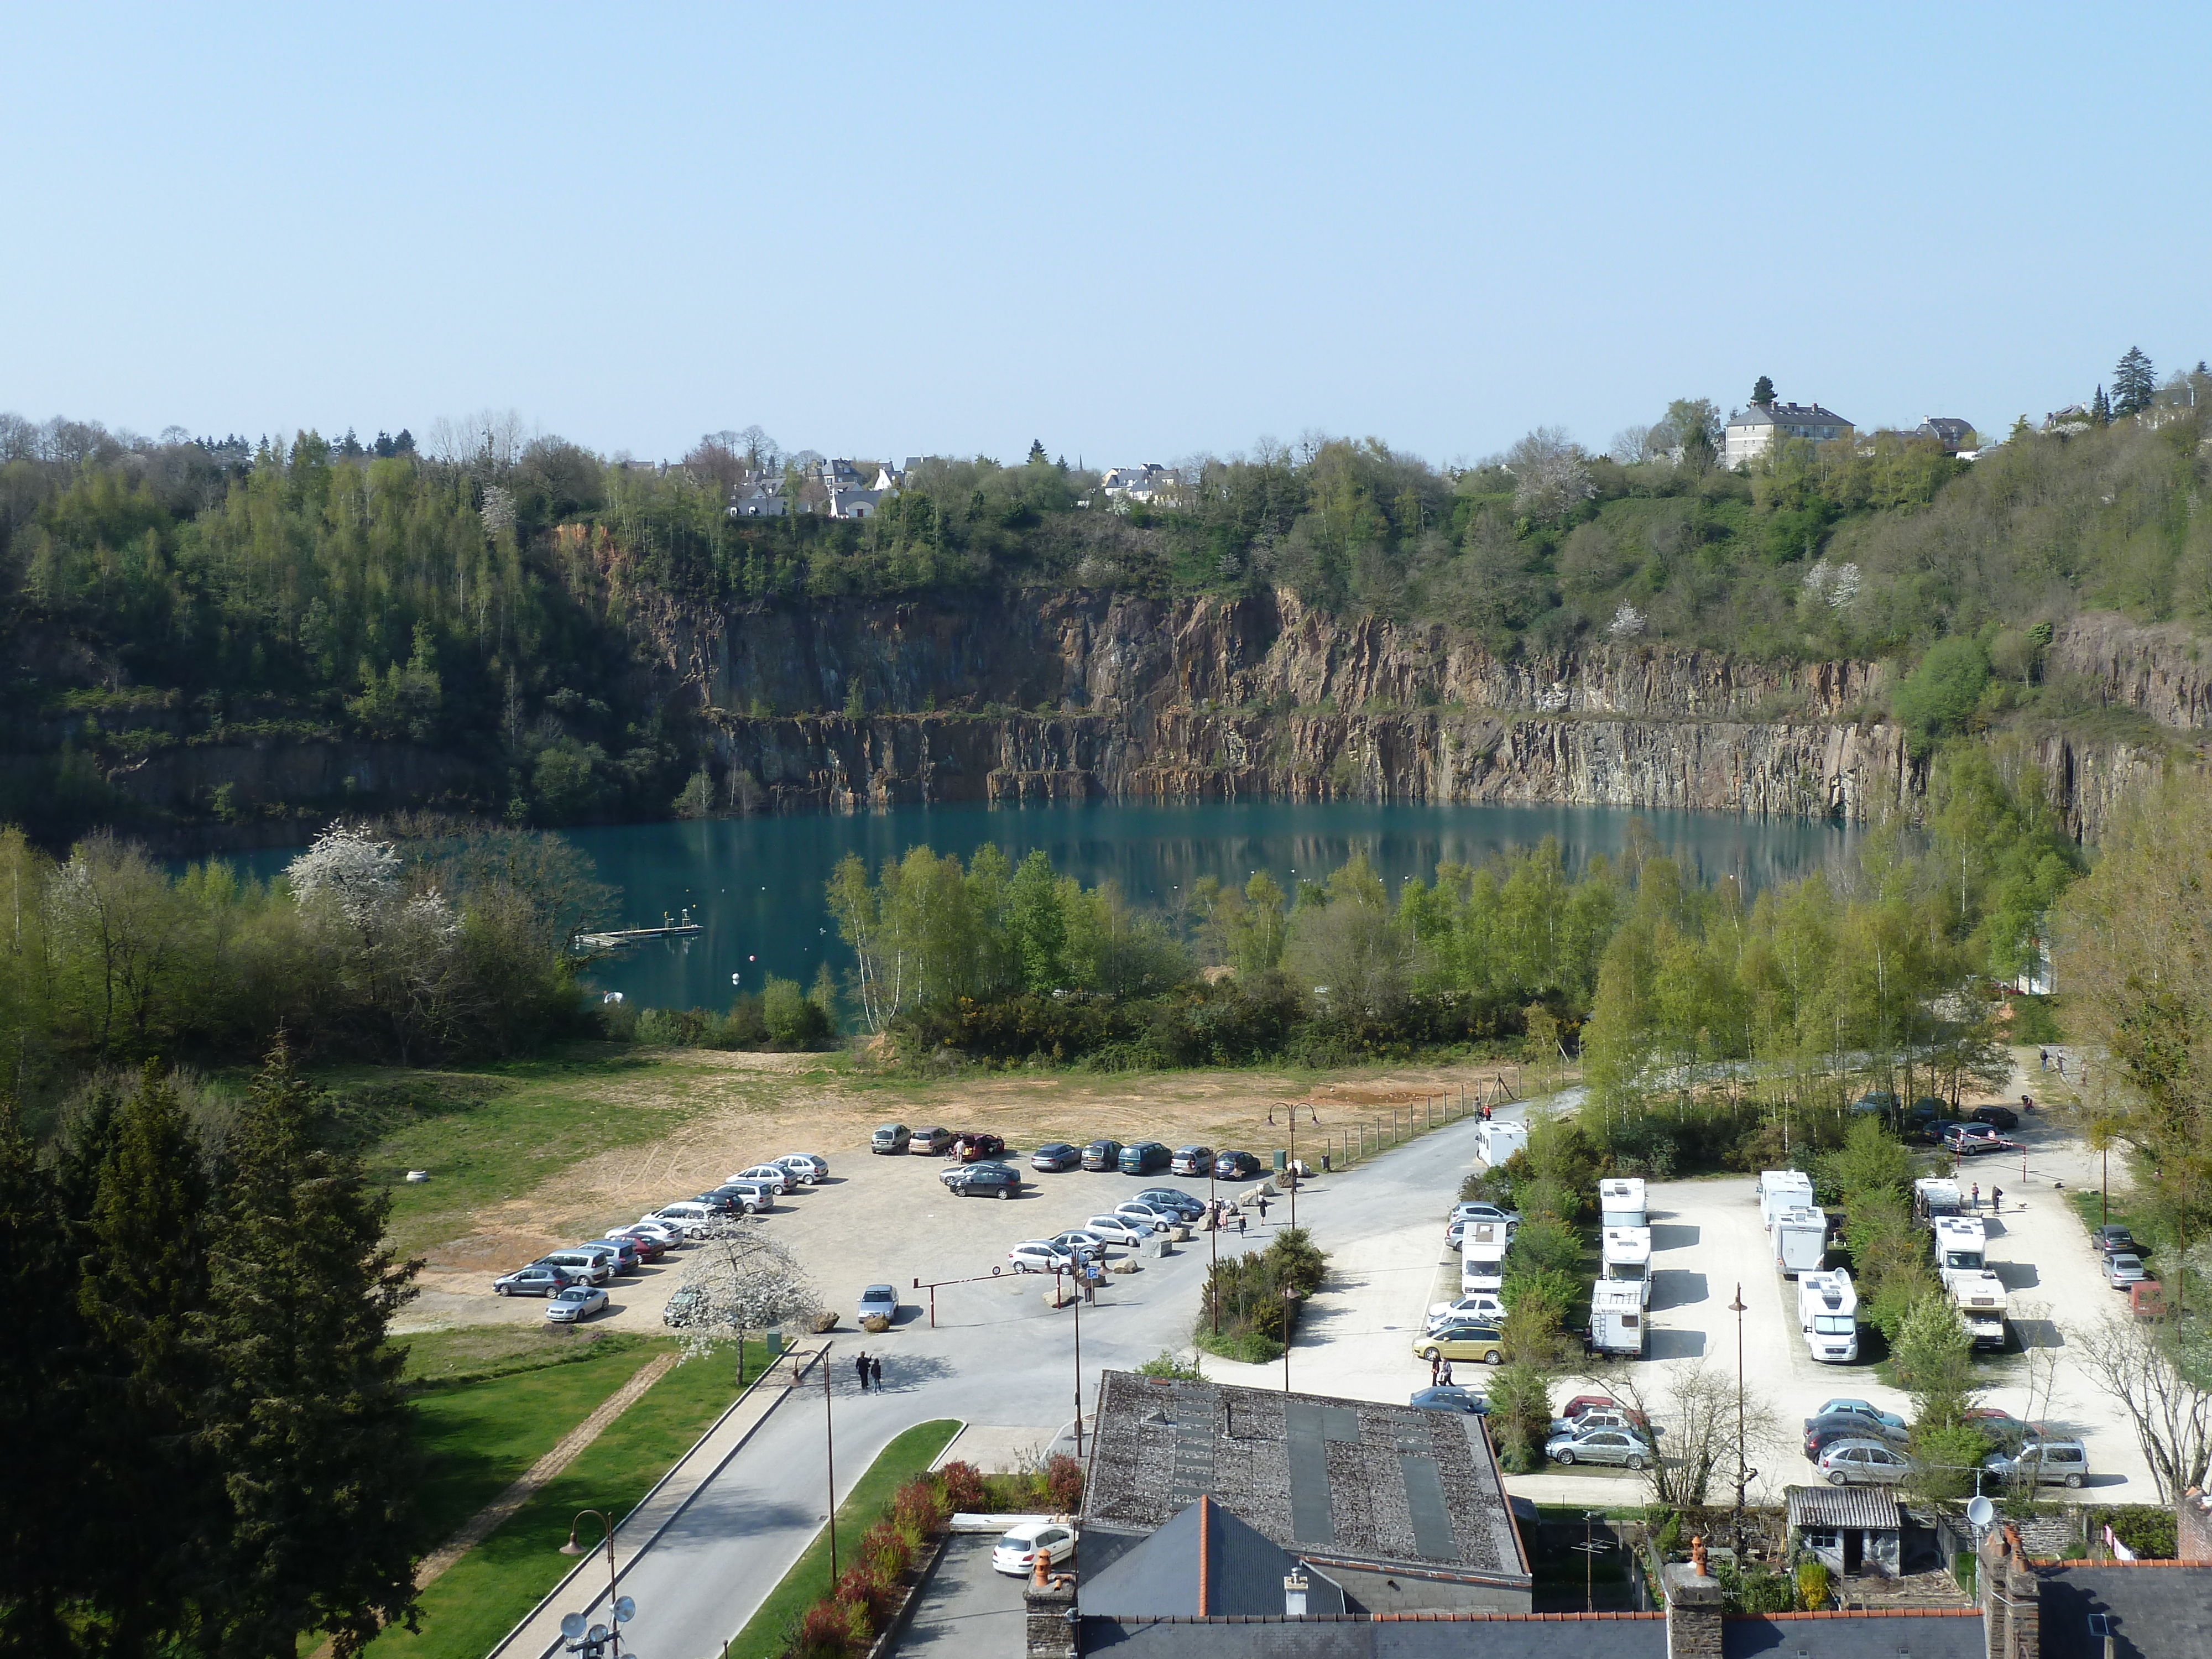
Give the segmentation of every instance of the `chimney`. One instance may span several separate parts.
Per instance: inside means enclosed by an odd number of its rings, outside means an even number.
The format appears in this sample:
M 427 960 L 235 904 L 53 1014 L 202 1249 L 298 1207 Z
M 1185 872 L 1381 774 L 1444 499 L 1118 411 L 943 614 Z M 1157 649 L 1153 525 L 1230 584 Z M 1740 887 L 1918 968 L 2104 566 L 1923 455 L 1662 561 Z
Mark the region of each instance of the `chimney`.
M 1667 1599 L 1667 1659 L 1720 1659 L 1723 1652 L 1723 1594 L 1718 1582 L 1692 1562 L 1666 1565 L 1662 1576 Z
M 1025 1659 L 1074 1659 L 1077 1652 L 1076 1595 L 1072 1577 L 1055 1574 L 1041 1585 L 1032 1580 L 1025 1588 Z
M 2181 1563 L 2212 1566 L 2212 1501 L 2200 1489 L 2191 1487 L 2177 1504 L 2177 1555 Z
M 2008 1524 L 1985 1535 L 1979 1549 L 1979 1598 L 1984 1621 L 1985 1650 L 1988 1659 L 2041 1659 L 2039 1633 L 2039 1580 L 2028 1562 L 2017 1528 Z
M 1307 1593 L 1310 1584 L 1301 1570 L 1296 1570 L 1283 1579 L 1285 1595 L 1285 1617 L 1289 1618 L 1304 1618 L 1307 1613 Z

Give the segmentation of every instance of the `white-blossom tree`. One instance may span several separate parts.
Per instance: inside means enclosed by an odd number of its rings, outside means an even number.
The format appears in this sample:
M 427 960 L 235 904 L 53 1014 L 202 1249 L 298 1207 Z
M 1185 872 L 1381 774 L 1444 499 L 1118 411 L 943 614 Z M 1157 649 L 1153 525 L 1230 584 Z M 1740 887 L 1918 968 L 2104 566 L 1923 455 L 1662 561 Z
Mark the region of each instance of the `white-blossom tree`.
M 466 960 L 461 915 L 434 884 L 409 885 L 404 865 L 395 848 L 360 825 L 335 824 L 287 866 L 287 881 L 303 911 L 316 918 L 343 958 L 343 972 L 353 981 L 396 1046 L 401 1064 L 408 1064 L 422 1043 L 448 1036 L 477 1008 L 483 988 Z
M 1504 464 L 1516 480 L 1514 512 L 1540 520 L 1556 519 L 1594 494 L 1584 453 L 1562 428 L 1546 427 L 1532 430 L 1509 450 Z
M 295 899 L 304 908 L 328 899 L 353 921 L 392 900 L 399 893 L 403 864 L 391 843 L 376 839 L 365 826 L 339 823 L 329 827 L 286 866 L 286 879 Z
M 729 1343 L 736 1344 L 738 1376 L 742 1382 L 745 1333 L 797 1322 L 811 1322 L 821 1310 L 820 1298 L 791 1250 L 752 1224 L 739 1224 L 702 1243 L 686 1264 L 683 1279 L 670 1304 L 681 1311 L 678 1327 L 685 1352 L 702 1358 Z

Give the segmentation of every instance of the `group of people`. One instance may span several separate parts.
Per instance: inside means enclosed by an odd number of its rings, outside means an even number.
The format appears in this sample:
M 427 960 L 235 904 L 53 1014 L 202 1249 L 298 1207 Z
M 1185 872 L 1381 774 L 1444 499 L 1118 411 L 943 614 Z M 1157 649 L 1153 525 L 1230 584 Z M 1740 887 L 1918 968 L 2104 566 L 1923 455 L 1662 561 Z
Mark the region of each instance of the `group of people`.
M 1975 1213 L 1980 1213 L 1982 1207 L 1981 1190 L 1978 1182 L 1972 1184 L 1968 1199 L 1969 1208 Z M 1990 1210 L 1992 1213 L 2000 1213 L 2002 1210 L 2002 1188 L 1993 1185 L 1990 1196 Z
M 860 1388 L 865 1391 L 872 1384 L 879 1389 L 883 1385 L 883 1370 L 880 1359 L 870 1357 L 864 1350 L 855 1356 L 854 1364 Z
M 1224 1198 L 1216 1198 L 1212 1202 L 1212 1224 L 1216 1230 L 1234 1232 L 1241 1237 L 1247 1233 L 1249 1219 L 1242 1207 Z M 1255 1199 L 1253 1205 L 1261 1223 L 1265 1223 L 1270 1200 L 1262 1192 Z

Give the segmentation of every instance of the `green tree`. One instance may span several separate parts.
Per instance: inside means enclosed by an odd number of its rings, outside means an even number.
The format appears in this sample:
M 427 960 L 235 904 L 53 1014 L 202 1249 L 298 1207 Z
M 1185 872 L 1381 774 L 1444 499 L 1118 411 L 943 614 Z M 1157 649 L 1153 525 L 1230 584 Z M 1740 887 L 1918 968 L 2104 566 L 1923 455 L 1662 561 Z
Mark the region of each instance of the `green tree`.
M 1899 684 L 1891 700 L 1898 718 L 1914 732 L 1917 746 L 1924 750 L 1943 737 L 1963 730 L 1977 708 L 1989 676 L 1988 660 L 1978 644 L 1970 638 L 1952 635 L 1931 646 L 1917 665 Z
M 1770 405 L 1777 399 L 1774 385 L 1770 377 L 1761 374 L 1756 380 L 1751 394 L 1750 401 L 1753 405 L 1764 408 Z
M 2141 414 L 2151 408 L 2156 394 L 2156 380 L 2151 360 L 2139 348 L 2131 346 L 2119 361 L 2115 369 L 2111 409 L 2113 416 L 2124 417 Z
M 317 1146 L 320 1103 L 280 1040 L 254 1081 L 229 1149 L 234 1165 L 215 1242 L 204 1349 L 219 1373 L 205 1411 L 204 1444 L 223 1469 L 227 1515 L 226 1558 L 205 1609 L 225 1659 L 295 1659 L 303 1634 L 328 1633 L 341 1659 L 349 1659 L 386 1624 L 411 1615 L 416 1466 L 400 1382 L 405 1352 L 386 1344 L 389 1319 L 410 1297 L 416 1263 L 398 1263 L 382 1241 L 391 1199 L 370 1183 L 359 1160 Z
M 1008 910 L 1023 987 L 1033 992 L 1048 992 L 1066 985 L 1066 922 L 1057 893 L 1057 881 L 1047 854 L 1033 849 L 1016 869 L 1008 887 Z

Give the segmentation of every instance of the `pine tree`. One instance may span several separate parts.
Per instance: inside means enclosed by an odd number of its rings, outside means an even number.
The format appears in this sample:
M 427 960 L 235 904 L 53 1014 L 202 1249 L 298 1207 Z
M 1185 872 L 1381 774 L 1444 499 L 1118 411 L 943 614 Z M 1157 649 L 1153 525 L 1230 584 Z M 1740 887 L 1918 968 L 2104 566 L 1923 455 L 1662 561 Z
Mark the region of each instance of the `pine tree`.
M 1041 440 L 1033 440 L 1027 459 L 1028 464 L 1034 465 L 1049 465 L 1049 460 Z
M 2091 418 L 2095 424 L 2100 427 L 2109 425 L 2112 416 L 2112 408 L 2100 383 L 2096 391 L 2090 409 Z
M 416 1262 L 398 1263 L 381 1242 L 390 1198 L 369 1185 L 360 1160 L 319 1148 L 314 1140 L 319 1103 L 280 1038 L 255 1082 L 231 1146 L 235 1164 L 215 1243 L 207 1346 L 222 1370 L 211 1400 L 206 1439 L 225 1469 L 229 1561 L 209 1616 L 220 1634 L 211 1646 L 226 1659 L 295 1659 L 302 1634 L 330 1633 L 338 1659 L 349 1659 L 386 1623 L 411 1615 L 414 1462 L 398 1378 L 404 1355 L 384 1345 L 389 1318 L 410 1297 Z
M 2151 360 L 2137 347 L 2130 347 L 2116 366 L 2112 410 L 2113 416 L 2124 417 L 2143 413 L 2152 406 L 2157 386 Z
M 1776 399 L 1775 387 L 1770 377 L 1761 374 L 1756 380 L 1751 397 L 1751 402 L 1754 406 L 1764 407 L 1771 405 Z

